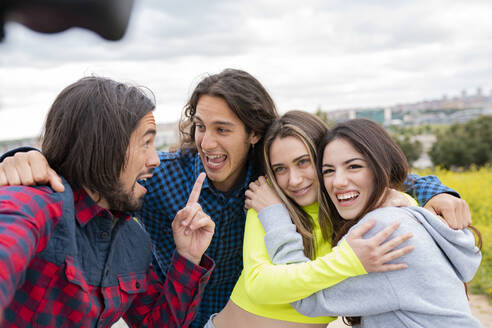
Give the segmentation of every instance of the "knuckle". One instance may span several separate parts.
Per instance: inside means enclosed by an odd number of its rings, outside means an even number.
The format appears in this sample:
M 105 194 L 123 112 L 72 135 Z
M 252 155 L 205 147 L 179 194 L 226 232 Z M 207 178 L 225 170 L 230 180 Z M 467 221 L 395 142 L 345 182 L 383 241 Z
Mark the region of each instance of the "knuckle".
M 25 152 L 18 152 L 14 154 L 13 158 L 17 159 L 18 160 L 23 160 L 27 158 L 27 157 Z
M 24 177 L 20 180 L 23 180 L 21 181 L 23 185 L 33 185 L 34 183 L 33 179 L 31 178 L 33 177 Z
M 375 253 L 374 252 L 376 248 L 375 242 L 371 241 L 368 241 L 366 245 L 366 249 L 368 250 L 369 254 Z
M 369 252 L 368 258 L 372 263 L 376 263 L 377 262 L 379 258 L 375 252 L 371 252 L 370 254 Z

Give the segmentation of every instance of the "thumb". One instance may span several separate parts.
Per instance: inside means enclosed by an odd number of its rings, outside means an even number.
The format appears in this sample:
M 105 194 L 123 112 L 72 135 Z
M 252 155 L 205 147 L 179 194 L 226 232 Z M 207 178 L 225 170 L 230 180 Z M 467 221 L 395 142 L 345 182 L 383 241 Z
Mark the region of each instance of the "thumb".
M 65 187 L 64 187 L 61 179 L 53 169 L 49 168 L 48 173 L 49 178 L 48 179 L 50 185 L 52 189 L 56 192 L 63 192 L 65 189 Z

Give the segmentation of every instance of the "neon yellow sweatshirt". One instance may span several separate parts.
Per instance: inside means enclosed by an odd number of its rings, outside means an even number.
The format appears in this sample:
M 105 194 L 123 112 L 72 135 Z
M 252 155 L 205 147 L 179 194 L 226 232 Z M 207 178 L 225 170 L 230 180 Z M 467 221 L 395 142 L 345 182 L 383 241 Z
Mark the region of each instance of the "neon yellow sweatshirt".
M 257 212 L 251 208 L 247 214 L 243 251 L 243 271 L 231 295 L 231 300 L 237 305 L 247 311 L 257 315 L 280 320 L 307 323 L 328 323 L 334 320 L 334 317 L 307 317 L 296 312 L 288 303 L 305 298 L 317 291 L 327 288 L 349 277 L 366 274 L 367 273 L 355 254 L 346 241 L 332 249 L 330 243 L 323 240 L 318 220 L 318 203 L 303 208 L 313 219 L 314 225 L 315 246 L 317 258 L 310 262 L 287 265 L 273 265 L 269 259 L 264 241 L 265 231 L 258 218 Z

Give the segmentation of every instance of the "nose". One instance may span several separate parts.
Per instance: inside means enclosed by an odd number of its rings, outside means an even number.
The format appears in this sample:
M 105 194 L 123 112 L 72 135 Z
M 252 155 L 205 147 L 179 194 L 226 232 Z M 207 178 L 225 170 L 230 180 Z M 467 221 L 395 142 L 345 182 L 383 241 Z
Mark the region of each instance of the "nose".
M 154 168 L 160 165 L 160 159 L 156 150 L 153 148 L 150 152 L 149 156 L 146 162 L 146 166 L 150 168 Z
M 200 142 L 200 147 L 204 150 L 210 150 L 214 149 L 217 145 L 215 137 L 213 136 L 211 132 L 210 132 L 207 131 L 202 134 Z
M 295 169 L 291 169 L 289 172 L 289 184 L 293 186 L 296 186 L 302 183 L 302 176 L 299 171 Z
M 346 173 L 342 170 L 338 170 L 335 172 L 335 176 L 333 182 L 334 187 L 342 187 L 347 185 L 347 178 Z

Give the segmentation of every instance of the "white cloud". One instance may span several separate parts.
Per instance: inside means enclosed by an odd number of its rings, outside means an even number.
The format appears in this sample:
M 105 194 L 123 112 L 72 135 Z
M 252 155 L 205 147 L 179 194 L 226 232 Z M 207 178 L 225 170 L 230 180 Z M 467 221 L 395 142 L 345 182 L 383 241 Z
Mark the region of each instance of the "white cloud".
M 137 2 L 126 37 L 120 42 L 109 42 L 88 31 L 77 29 L 54 35 L 37 34 L 13 23 L 7 26 L 7 39 L 0 46 L 0 139 L 29 135 L 40 130 L 44 116 L 52 101 L 63 87 L 83 76 L 93 73 L 147 86 L 154 91 L 157 101 L 157 121 L 176 121 L 191 91 L 203 74 L 218 72 L 227 67 L 241 68 L 255 75 L 271 93 L 281 111 L 296 108 L 314 111 L 319 105 L 324 109 L 384 105 L 439 97 L 444 93 L 451 95 L 480 86 L 487 92 L 492 88 L 492 35 L 492 7 L 488 0 L 456 1 L 447 0 L 391 1 L 370 1 L 314 0 L 307 2 L 289 2 L 278 0 L 222 1 L 172 1 L 149 0 Z

